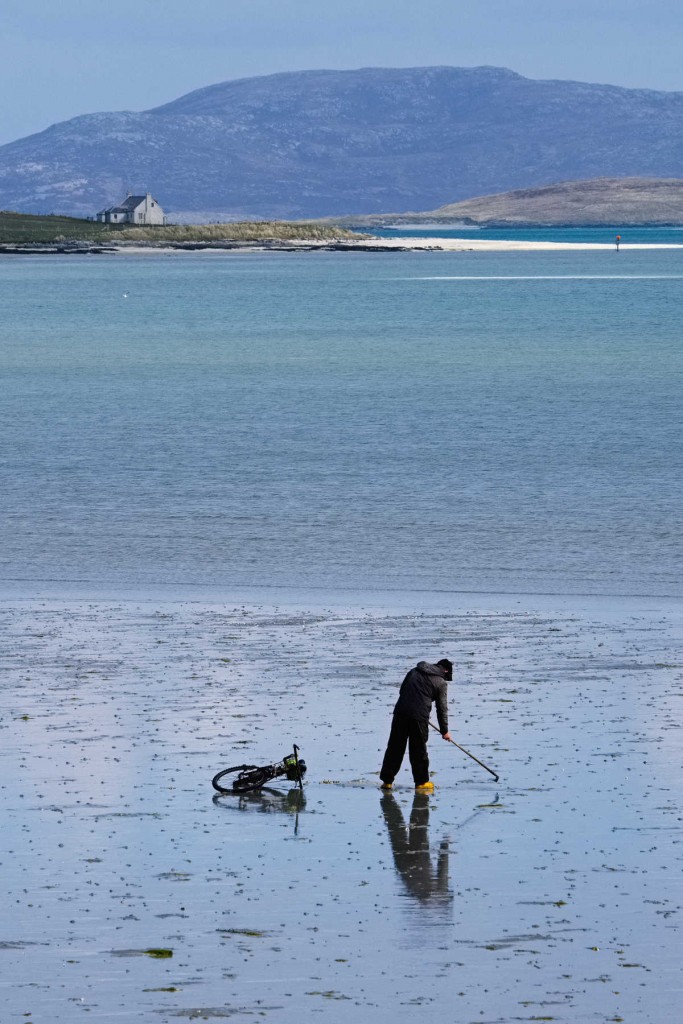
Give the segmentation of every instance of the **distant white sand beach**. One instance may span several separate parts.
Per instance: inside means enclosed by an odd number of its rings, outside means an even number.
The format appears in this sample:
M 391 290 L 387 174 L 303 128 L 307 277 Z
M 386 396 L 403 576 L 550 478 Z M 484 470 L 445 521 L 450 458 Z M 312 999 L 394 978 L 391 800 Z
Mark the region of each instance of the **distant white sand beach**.
M 378 245 L 388 248 L 436 249 L 446 251 L 566 251 L 615 250 L 615 243 L 587 243 L 565 242 L 481 239 L 463 238 L 438 238 L 425 236 L 421 238 L 409 237 L 385 238 L 369 241 L 367 245 L 374 248 Z M 622 243 L 619 248 L 623 250 L 648 249 L 683 249 L 683 244 L 665 243 L 639 243 L 626 244 Z
M 614 243 L 565 242 L 481 239 L 463 238 L 424 237 L 371 238 L 352 241 L 342 240 L 332 243 L 315 239 L 290 241 L 276 244 L 258 243 L 229 247 L 208 243 L 199 243 L 190 248 L 183 248 L 156 246 L 118 246 L 114 248 L 118 255 L 155 255 L 194 252 L 210 252 L 218 254 L 266 251 L 324 251 L 332 248 L 336 251 L 389 251 L 403 250 L 457 252 L 547 252 L 615 251 Z M 683 243 L 622 243 L 619 250 L 672 250 L 683 249 Z

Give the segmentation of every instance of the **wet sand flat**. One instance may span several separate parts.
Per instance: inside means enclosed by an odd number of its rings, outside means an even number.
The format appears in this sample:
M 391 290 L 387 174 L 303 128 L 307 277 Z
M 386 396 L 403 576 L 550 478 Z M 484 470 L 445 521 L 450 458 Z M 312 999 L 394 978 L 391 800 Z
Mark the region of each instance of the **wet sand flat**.
M 680 713 L 683 699 L 682 602 L 662 599 L 296 594 L 273 591 L 245 595 L 22 592 L 19 588 L 0 599 L 2 631 L 1 864 L 6 901 L 0 935 L 4 1019 L 69 1024 L 79 1020 L 161 1022 L 198 1019 L 367 1021 L 408 1020 L 607 1022 L 662 1024 L 679 1018 L 683 841 Z M 429 739 L 435 794 L 415 796 L 406 764 L 391 795 L 379 792 L 377 775 L 399 682 L 412 663 L 445 655 L 458 663 L 450 700 L 453 737 L 501 774 L 499 783 L 434 733 Z M 285 783 L 253 797 L 213 796 L 211 776 L 232 763 L 265 763 L 287 754 L 295 741 L 310 767 L 302 801 Z

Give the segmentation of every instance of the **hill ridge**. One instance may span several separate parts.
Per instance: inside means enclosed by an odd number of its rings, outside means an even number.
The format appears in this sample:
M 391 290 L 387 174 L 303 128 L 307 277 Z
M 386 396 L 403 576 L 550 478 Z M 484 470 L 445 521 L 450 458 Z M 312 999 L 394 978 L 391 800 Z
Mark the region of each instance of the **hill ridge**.
M 604 177 L 595 179 L 559 182 L 534 188 L 515 189 L 507 192 L 475 197 L 461 202 L 446 204 L 434 210 L 354 217 L 335 218 L 335 223 L 368 228 L 391 225 L 432 224 L 461 224 L 467 226 L 621 226 L 669 225 L 676 226 L 683 224 L 683 178 L 610 178 Z
M 683 178 L 683 94 L 559 80 L 532 80 L 503 67 L 454 68 L 442 66 L 288 72 L 211 84 L 149 110 L 87 113 L 0 147 L 0 207 L 34 213 L 58 212 L 86 217 L 120 199 L 127 191 L 151 190 L 171 216 L 222 218 L 296 218 L 438 209 L 443 203 L 566 181 L 599 178 Z

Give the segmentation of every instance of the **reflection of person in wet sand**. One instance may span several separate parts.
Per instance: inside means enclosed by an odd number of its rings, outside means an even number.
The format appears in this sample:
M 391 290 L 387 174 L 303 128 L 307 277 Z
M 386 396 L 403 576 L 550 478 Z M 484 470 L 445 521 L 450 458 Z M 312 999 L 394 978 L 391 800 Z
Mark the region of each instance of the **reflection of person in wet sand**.
M 409 824 L 407 828 L 401 808 L 392 793 L 384 792 L 381 799 L 382 810 L 387 826 L 396 868 L 410 894 L 421 902 L 436 901 L 442 903 L 452 900 L 452 894 L 449 888 L 449 849 L 447 840 L 442 840 L 434 867 L 429 842 L 429 795 L 425 793 L 414 793 Z

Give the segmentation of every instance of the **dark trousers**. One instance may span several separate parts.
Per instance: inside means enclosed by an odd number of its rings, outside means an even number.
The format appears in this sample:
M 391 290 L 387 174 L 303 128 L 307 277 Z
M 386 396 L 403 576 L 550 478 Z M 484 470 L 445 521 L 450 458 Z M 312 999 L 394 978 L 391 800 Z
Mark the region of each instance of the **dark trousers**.
M 429 762 L 427 750 L 428 730 L 428 721 L 420 721 L 400 713 L 394 713 L 389 739 L 380 774 L 382 782 L 391 783 L 400 769 L 407 745 L 411 767 L 415 785 L 421 785 L 429 780 Z

